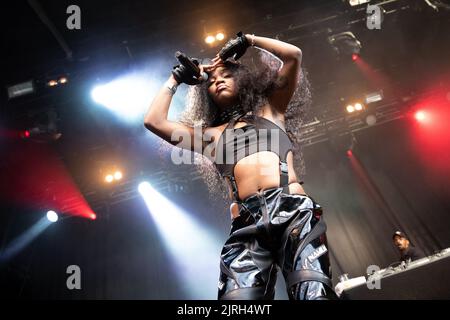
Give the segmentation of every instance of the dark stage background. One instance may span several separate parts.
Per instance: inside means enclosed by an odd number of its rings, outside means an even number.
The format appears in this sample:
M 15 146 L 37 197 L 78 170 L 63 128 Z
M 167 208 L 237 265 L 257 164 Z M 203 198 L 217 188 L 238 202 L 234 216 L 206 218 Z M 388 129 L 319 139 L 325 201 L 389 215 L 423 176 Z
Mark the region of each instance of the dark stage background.
M 365 275 L 368 265 L 388 266 L 399 259 L 391 238 L 394 230 L 401 230 L 429 255 L 450 246 L 450 135 L 448 127 L 450 104 L 449 55 L 450 10 L 434 10 L 423 1 L 392 1 L 381 30 L 367 30 L 364 11 L 351 9 L 346 1 L 195 1 L 155 5 L 153 1 L 78 1 L 84 18 L 82 31 L 65 30 L 67 1 L 39 1 L 42 7 L 72 51 L 72 60 L 31 8 L 32 1 L 18 1 L 2 7 L 1 31 L 4 44 L 0 68 L 1 88 L 30 79 L 39 80 L 40 88 L 34 95 L 8 100 L 5 89 L 1 91 L 0 142 L 0 293 L 2 298 L 47 299 L 214 299 L 218 273 L 220 249 L 229 232 L 229 219 L 226 203 L 207 196 L 207 186 L 200 180 L 193 180 L 196 170 L 192 165 L 176 166 L 171 163 L 167 151 L 162 151 L 157 138 L 145 130 L 142 122 L 123 124 L 112 112 L 93 103 L 89 93 L 94 85 L 132 71 L 152 70 L 158 89 L 174 64 L 173 52 L 181 49 L 193 56 L 212 57 L 218 49 L 206 47 L 202 40 L 205 26 L 224 24 L 230 36 L 238 30 L 281 39 L 299 46 L 303 52 L 303 65 L 308 72 L 313 90 L 313 104 L 305 122 L 346 116 L 343 108 L 354 96 L 383 89 L 385 103 L 396 107 L 399 115 L 395 119 L 353 131 L 346 127 L 331 130 L 321 143 L 304 142 L 303 150 L 306 163 L 305 190 L 323 206 L 327 224 L 334 285 L 341 274 L 348 273 L 350 278 Z M 185 271 L 174 266 L 171 255 L 135 186 L 147 177 L 160 183 L 158 190 L 197 220 L 217 241 L 211 244 L 213 260 L 210 269 L 197 273 L 195 290 L 181 279 Z M 96 214 L 96 221 L 77 216 L 69 210 L 15 255 L 5 260 L 3 255 L 19 237 L 41 220 L 50 204 L 62 202 L 59 182 L 74 189 Z M 360 56 L 369 67 L 362 71 L 349 59 L 337 58 L 327 40 L 329 34 L 352 30 L 364 46 Z M 49 109 L 56 110 L 61 138 L 51 143 L 18 138 L 18 134 Z M 111 162 L 121 163 L 125 173 L 124 181 L 115 187 L 107 187 L 97 179 L 102 168 Z M 424 106 L 436 108 L 439 120 L 431 131 L 416 121 L 413 111 Z M 82 290 L 67 290 L 68 265 L 79 265 L 82 273 Z M 41 88 L 50 77 L 59 74 L 69 75 L 69 84 L 57 89 Z M 174 102 L 174 113 L 181 111 L 186 90 L 180 87 Z M 279 278 L 277 299 L 286 299 L 283 281 Z M 205 256 L 204 252 L 192 254 L 192 263 Z M 184 226 L 173 220 L 173 233 Z
M 365 275 L 368 265 L 378 265 L 383 268 L 398 260 L 397 252 L 391 241 L 393 231 L 399 229 L 404 230 L 416 245 L 422 248 L 428 254 L 450 246 L 449 190 L 447 186 L 450 172 L 435 172 L 420 160 L 419 150 L 412 140 L 409 130 L 411 123 L 405 120 L 398 120 L 389 124 L 366 130 L 356 135 L 358 142 L 354 155 L 365 169 L 369 181 L 363 183 L 345 153 L 328 143 L 318 144 L 305 150 L 308 172 L 304 187 L 324 208 L 335 283 L 339 274 L 348 273 L 350 277 Z M 75 218 L 64 220 L 52 226 L 11 262 L 2 267 L 2 293 L 9 296 L 26 298 L 103 299 L 181 299 L 189 298 L 180 290 L 180 285 L 169 266 L 170 261 L 142 199 L 136 198 L 111 207 L 108 212 L 102 211 L 96 221 Z M 228 230 L 228 217 L 224 212 L 225 208 L 205 198 L 204 193 L 208 190 L 204 188 L 172 199 L 202 220 L 206 228 L 213 228 L 225 241 Z M 38 217 L 36 213 L 24 213 L 11 206 L 9 213 L 15 213 L 9 233 L 20 233 L 26 225 L 32 224 Z M 71 264 L 78 264 L 82 271 L 82 291 L 68 291 L 65 284 L 67 276 L 64 269 Z M 277 292 L 277 298 L 285 298 L 284 292 Z M 198 279 L 200 287 L 203 281 L 200 273 Z M 284 290 L 282 282 L 277 288 Z

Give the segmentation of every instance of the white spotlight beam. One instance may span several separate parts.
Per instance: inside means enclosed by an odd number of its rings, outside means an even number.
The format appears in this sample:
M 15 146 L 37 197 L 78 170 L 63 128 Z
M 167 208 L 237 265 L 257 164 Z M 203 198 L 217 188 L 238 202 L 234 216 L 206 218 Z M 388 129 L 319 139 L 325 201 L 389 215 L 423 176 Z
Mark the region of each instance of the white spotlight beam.
M 129 76 L 125 76 L 106 84 L 95 87 L 91 92 L 91 96 L 94 101 L 117 114 L 120 118 L 130 122 L 134 122 L 140 120 L 145 111 L 148 107 L 151 101 L 152 91 L 151 81 L 142 76 L 130 75 Z
M 147 181 L 140 184 L 138 189 L 142 196 L 148 208 L 150 213 L 156 224 L 175 265 L 175 267 L 168 271 L 179 277 L 180 285 L 192 299 L 217 299 L 217 286 L 219 274 L 219 260 L 221 245 L 219 241 L 209 232 L 204 228 L 207 226 L 201 226 L 190 216 L 183 210 L 170 201 L 153 188 Z
M 10 242 L 4 250 L 3 252 L 0 252 L 0 263 L 8 261 L 21 251 L 27 246 L 43 232 L 48 226 L 52 224 L 47 217 L 43 217 L 35 224 L 22 234 Z

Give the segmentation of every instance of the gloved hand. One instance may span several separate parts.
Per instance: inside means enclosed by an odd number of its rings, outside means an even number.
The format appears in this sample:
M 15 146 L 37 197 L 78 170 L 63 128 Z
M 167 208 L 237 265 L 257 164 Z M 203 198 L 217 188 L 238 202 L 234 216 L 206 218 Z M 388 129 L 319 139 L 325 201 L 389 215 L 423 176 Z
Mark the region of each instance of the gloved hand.
M 238 37 L 234 39 L 228 41 L 222 49 L 220 50 L 219 55 L 222 61 L 226 61 L 229 57 L 233 57 L 236 60 L 240 58 L 246 51 L 250 44 L 245 36 L 242 32 L 238 32 L 237 35 Z
M 181 64 L 173 67 L 172 74 L 177 82 L 180 84 L 185 83 L 189 85 L 195 85 L 199 84 L 203 81 L 202 80 L 199 76 L 199 75 L 189 68 Z M 199 67 L 199 63 L 198 59 L 194 58 L 190 60 Z

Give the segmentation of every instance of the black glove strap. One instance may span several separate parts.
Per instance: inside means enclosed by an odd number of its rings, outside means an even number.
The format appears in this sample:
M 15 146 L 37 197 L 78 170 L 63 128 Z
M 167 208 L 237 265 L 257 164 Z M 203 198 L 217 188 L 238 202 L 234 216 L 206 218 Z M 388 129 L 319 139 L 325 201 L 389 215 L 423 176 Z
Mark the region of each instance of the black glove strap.
M 247 49 L 250 45 L 246 37 L 242 32 L 238 32 L 237 35 L 238 37 L 227 42 L 224 47 L 220 50 L 219 55 L 222 61 L 226 61 L 227 59 L 231 57 L 235 59 L 236 60 L 240 58 L 245 53 Z

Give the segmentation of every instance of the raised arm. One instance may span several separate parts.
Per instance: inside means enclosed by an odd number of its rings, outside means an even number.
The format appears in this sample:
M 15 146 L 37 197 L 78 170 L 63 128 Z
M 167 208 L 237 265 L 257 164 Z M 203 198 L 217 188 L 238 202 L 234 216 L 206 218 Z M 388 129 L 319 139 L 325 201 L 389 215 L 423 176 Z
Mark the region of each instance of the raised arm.
M 181 124 L 181 123 L 168 120 L 168 112 L 173 96 L 178 85 L 178 83 L 171 74 L 169 78 L 165 83 L 153 100 L 144 118 L 144 124 L 146 128 L 170 143 L 176 145 L 181 142 L 178 140 L 172 140 L 172 134 L 179 131 L 181 133 L 185 132 L 186 135 L 190 137 L 188 144 L 186 140 L 179 146 L 192 151 L 193 145 L 192 143 L 194 135 L 194 128 Z
M 269 102 L 274 109 L 278 112 L 284 114 L 287 108 L 289 102 L 297 86 L 301 64 L 302 56 L 301 50 L 295 46 L 278 40 L 269 38 L 256 36 L 249 34 L 243 35 L 240 31 L 237 35 L 238 37 L 227 42 L 227 43 L 213 60 L 214 66 L 230 57 L 238 59 L 244 54 L 249 46 L 254 46 L 267 51 L 273 54 L 282 61 L 282 66 L 278 71 L 275 89 L 269 98 Z
M 191 127 L 179 122 L 168 120 L 168 113 L 172 98 L 180 82 L 172 74 L 154 98 L 144 118 L 144 124 L 146 128 L 168 142 L 181 148 L 197 152 L 209 156 L 210 149 L 205 150 L 210 144 L 212 137 L 216 132 L 214 128 Z M 201 70 L 208 70 L 208 66 L 199 66 Z
M 251 45 L 255 46 L 268 51 L 273 54 L 281 60 L 283 64 L 281 68 L 279 69 L 275 89 L 269 98 L 269 102 L 273 108 L 279 112 L 284 114 L 295 90 L 299 79 L 299 74 L 301 66 L 302 57 L 302 53 L 301 49 L 291 44 L 274 39 L 247 34 L 246 37 Z

